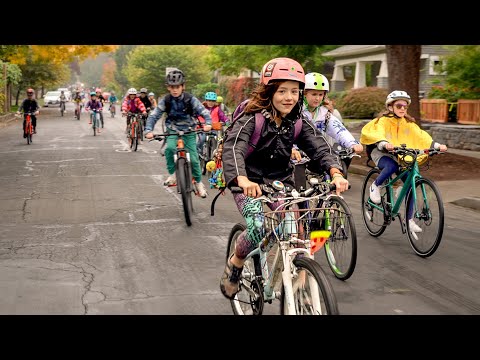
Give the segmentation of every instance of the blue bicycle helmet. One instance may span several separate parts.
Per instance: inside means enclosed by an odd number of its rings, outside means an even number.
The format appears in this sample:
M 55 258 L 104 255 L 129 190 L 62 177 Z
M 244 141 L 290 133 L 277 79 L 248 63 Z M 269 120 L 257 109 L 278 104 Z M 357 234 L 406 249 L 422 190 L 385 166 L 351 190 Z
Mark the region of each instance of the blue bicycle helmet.
M 208 101 L 216 101 L 217 99 L 217 94 L 214 92 L 207 92 L 205 95 L 205 100 Z
M 90 96 L 97 96 L 96 92 L 92 91 L 90 94 Z

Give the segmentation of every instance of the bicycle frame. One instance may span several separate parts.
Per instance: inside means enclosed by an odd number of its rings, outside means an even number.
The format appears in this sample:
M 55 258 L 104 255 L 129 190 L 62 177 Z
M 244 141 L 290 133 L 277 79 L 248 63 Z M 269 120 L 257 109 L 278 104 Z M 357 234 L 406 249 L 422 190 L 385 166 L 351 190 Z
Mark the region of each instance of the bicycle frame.
M 245 261 L 257 255 L 259 255 L 261 276 L 264 280 L 263 285 L 263 295 L 265 301 L 271 301 L 279 297 L 275 290 L 281 284 L 283 284 L 285 301 L 288 315 L 296 315 L 294 294 L 305 280 L 304 277 L 300 277 L 296 272 L 292 272 L 293 262 L 297 255 L 302 254 L 310 259 L 314 259 L 311 249 L 311 243 L 310 239 L 301 239 L 296 235 L 302 233 L 307 234 L 305 227 L 302 230 L 301 219 L 307 219 L 309 214 L 316 209 L 289 209 L 299 203 L 305 201 L 305 198 L 295 199 L 290 197 L 288 198 L 278 198 L 285 202 L 272 211 L 265 214 L 273 214 L 284 217 L 276 226 L 271 226 L 274 230 L 268 231 L 256 249 L 255 249 L 248 254 Z M 316 281 L 309 277 L 309 285 L 312 290 L 313 299 L 312 300 L 315 312 L 321 313 L 321 304 L 318 296 L 319 290 Z M 278 244 L 274 257 L 273 263 L 269 266 L 267 262 L 267 255 L 269 251 L 275 243 Z M 255 293 L 250 288 L 246 287 L 247 291 L 254 297 Z M 305 247 L 291 247 L 296 245 L 304 245 Z M 284 237 L 287 235 L 286 239 L 281 240 L 280 236 Z M 274 234 L 274 240 L 270 237 Z M 273 217 L 271 221 L 273 224 Z

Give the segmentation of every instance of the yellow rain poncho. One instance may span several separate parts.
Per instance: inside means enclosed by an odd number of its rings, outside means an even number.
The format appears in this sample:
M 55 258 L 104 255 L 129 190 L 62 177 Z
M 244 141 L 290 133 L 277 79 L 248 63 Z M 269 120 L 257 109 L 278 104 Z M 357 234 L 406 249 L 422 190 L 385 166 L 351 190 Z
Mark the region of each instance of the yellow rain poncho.
M 396 146 L 400 146 L 405 143 L 407 148 L 426 149 L 433 146 L 433 139 L 428 133 L 420 128 L 416 123 L 407 121 L 405 118 L 398 119 L 394 117 L 382 116 L 384 117 L 374 119 L 369 122 L 362 128 L 361 132 L 360 143 L 367 145 L 373 144 L 382 141 L 386 141 Z M 417 160 L 420 164 L 424 163 L 428 157 L 427 155 L 422 155 L 417 158 Z

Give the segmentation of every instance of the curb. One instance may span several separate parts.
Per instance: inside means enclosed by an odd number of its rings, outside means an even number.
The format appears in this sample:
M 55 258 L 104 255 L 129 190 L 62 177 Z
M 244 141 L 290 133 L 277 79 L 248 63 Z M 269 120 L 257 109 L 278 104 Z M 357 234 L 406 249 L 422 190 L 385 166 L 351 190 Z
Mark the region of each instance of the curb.
M 13 121 L 17 120 L 19 118 L 16 118 L 14 113 L 9 113 L 11 114 L 8 114 L 0 116 L 0 129 L 5 127 L 7 126 Z

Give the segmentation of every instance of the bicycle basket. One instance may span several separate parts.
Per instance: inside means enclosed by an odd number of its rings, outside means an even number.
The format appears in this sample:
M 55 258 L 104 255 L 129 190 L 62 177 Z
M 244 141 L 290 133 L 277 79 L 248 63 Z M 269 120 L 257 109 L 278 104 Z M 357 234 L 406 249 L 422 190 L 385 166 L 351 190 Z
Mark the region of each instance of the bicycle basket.
M 291 245 L 298 247 L 302 247 L 310 249 L 311 255 L 323 247 L 327 240 L 337 236 L 345 236 L 349 233 L 339 230 L 349 225 L 349 222 L 353 219 L 346 219 L 350 216 L 340 209 L 334 208 L 317 207 L 315 208 L 292 210 L 278 210 L 265 213 L 264 228 L 269 237 L 269 241 L 292 241 Z
M 220 122 L 215 122 L 211 124 L 212 128 L 212 130 L 221 130 L 222 128 L 222 123 Z
M 399 165 L 403 168 L 411 167 L 415 160 L 415 159 L 412 155 L 408 154 L 403 154 L 405 155 L 398 155 L 398 159 Z M 418 164 L 418 166 L 420 166 L 424 164 L 428 161 L 428 155 L 426 154 L 421 154 L 416 157 L 416 160 Z

